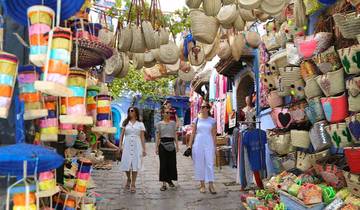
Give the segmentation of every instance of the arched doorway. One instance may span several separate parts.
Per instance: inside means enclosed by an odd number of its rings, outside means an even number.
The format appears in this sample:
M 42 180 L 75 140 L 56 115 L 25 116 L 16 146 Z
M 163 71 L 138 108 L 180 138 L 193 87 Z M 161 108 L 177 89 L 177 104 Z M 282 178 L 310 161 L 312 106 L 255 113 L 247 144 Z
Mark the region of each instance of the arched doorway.
M 245 97 L 254 93 L 255 89 L 255 84 L 254 77 L 255 77 L 252 71 L 250 70 L 246 70 L 240 77 L 237 87 L 237 104 L 238 108 L 242 108 L 246 106 L 245 99 Z

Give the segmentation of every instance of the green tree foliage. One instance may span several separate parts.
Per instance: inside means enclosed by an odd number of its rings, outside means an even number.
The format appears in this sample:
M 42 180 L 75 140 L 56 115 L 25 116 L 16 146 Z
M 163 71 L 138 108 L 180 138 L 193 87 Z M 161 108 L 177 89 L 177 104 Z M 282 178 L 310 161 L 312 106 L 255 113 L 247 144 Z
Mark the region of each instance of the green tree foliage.
M 135 94 L 141 94 L 145 100 L 147 97 L 151 97 L 155 99 L 159 99 L 164 96 L 170 95 L 172 92 L 172 87 L 171 83 L 174 79 L 174 77 L 161 78 L 155 81 L 145 81 L 142 71 L 136 70 L 131 64 L 128 74 L 125 78 L 115 78 L 113 82 L 110 85 L 110 91 L 114 97 L 119 97 L 120 95 Z

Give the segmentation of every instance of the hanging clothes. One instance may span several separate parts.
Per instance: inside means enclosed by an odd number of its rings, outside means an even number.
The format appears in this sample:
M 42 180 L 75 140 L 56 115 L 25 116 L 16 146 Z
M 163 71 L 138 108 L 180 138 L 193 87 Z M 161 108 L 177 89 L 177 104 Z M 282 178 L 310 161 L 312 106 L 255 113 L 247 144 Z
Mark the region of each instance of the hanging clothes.
M 238 145 L 239 143 L 238 157 L 239 155 L 238 162 L 238 167 L 240 183 L 242 189 L 244 189 L 249 185 L 253 184 L 253 173 L 251 169 L 251 167 L 248 156 L 248 151 L 244 144 L 243 143 L 243 135 L 244 131 L 240 131 L 239 134 Z
M 213 69 L 211 74 L 209 82 L 209 101 L 215 101 L 216 99 L 216 83 L 218 75 L 217 71 L 215 70 L 217 69 Z
M 248 129 L 244 134 L 242 141 L 243 145 L 247 149 L 248 153 L 248 157 L 250 161 L 251 169 L 254 173 L 255 179 L 258 187 L 262 189 L 263 189 L 263 184 L 261 180 L 262 176 L 266 176 L 266 161 L 265 154 L 266 136 L 266 132 L 262 130 L 258 129 Z

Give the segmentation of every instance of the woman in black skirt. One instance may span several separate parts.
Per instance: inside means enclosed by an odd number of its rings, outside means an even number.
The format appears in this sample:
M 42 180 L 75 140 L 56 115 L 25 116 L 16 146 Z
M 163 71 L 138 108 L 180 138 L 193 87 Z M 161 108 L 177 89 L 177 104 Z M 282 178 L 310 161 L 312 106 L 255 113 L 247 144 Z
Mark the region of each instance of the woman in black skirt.
M 160 163 L 160 175 L 159 179 L 163 184 L 160 190 L 163 191 L 167 190 L 167 186 L 166 183 L 168 183 L 169 187 L 174 188 L 175 186 L 172 181 L 177 181 L 177 169 L 176 154 L 179 150 L 178 141 L 176 133 L 176 122 L 170 120 L 171 110 L 169 109 L 163 109 L 162 113 L 163 117 L 163 120 L 159 122 L 156 126 L 157 133 L 156 144 L 156 154 L 159 155 Z

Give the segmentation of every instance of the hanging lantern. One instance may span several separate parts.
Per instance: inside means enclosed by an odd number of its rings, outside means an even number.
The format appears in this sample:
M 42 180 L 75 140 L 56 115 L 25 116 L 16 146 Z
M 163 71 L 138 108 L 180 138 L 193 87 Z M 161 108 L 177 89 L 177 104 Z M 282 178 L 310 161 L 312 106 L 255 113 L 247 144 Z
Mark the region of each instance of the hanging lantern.
M 84 125 L 93 125 L 93 119 L 91 116 L 87 116 L 86 107 L 86 100 L 87 76 L 87 72 L 81 69 L 72 69 L 70 72 L 68 82 L 68 87 L 74 94 L 70 97 L 66 97 L 64 102 L 66 107 L 66 115 L 60 115 L 60 122 L 65 124 Z
M 49 49 L 47 55 L 47 60 L 43 70 L 44 72 L 40 81 L 35 81 L 35 88 L 40 91 L 49 95 L 56 96 L 67 97 L 72 96 L 72 91 L 67 88 L 67 83 L 70 67 L 70 62 L 72 46 L 72 34 L 70 29 L 57 27 L 53 30 L 51 30 L 47 36 L 48 44 Z
M 57 102 L 57 97 L 51 96 L 46 96 L 45 98 L 44 96 L 45 106 L 48 111 L 48 116 L 42 119 L 40 119 L 40 140 L 44 142 L 56 142 L 58 139 L 58 123 Z
M 95 98 L 97 106 L 96 107 L 96 126 L 92 128 L 93 133 L 94 132 L 101 133 L 106 133 L 113 134 L 117 132 L 116 127 L 113 127 L 112 117 L 111 106 L 112 97 L 110 95 L 104 94 L 102 95 L 97 95 Z
M 18 72 L 18 85 L 19 83 L 20 100 L 24 101 L 25 105 L 24 120 L 31 120 L 40 118 L 44 117 L 48 115 L 48 110 L 44 108 L 44 106 L 41 93 L 34 88 L 34 82 L 40 78 L 41 69 L 34 66 L 30 65 L 28 66 L 23 66 L 19 67 Z
M 91 86 L 87 88 L 87 113 L 88 115 L 93 117 L 93 121 L 96 121 L 96 110 L 97 104 L 95 98 L 99 93 L 100 89 L 100 87 L 98 86 Z
M 7 118 L 8 116 L 9 111 L 13 94 L 13 91 L 17 75 L 18 61 L 17 57 L 15 55 L 0 51 L 0 118 Z
M 41 67 L 45 65 L 47 57 L 48 49 L 48 41 L 46 38 L 45 34 L 49 33 L 54 26 L 55 12 L 49 7 L 41 5 L 30 6 L 27 11 L 29 30 L 28 28 L 29 33 L 30 51 L 29 59 L 35 66 Z M 52 50 L 50 53 L 54 53 Z

